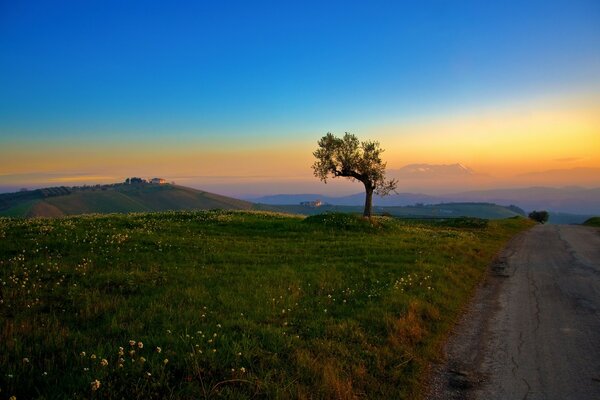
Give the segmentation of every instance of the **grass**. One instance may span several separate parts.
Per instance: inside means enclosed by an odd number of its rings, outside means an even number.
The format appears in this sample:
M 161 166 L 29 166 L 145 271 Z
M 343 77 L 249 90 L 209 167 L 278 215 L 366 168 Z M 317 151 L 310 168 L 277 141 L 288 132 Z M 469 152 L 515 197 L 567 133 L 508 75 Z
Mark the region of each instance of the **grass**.
M 592 217 L 588 219 L 583 223 L 583 224 L 587 226 L 598 227 L 600 227 L 600 217 Z
M 25 200 L 27 201 L 20 202 L 9 208 L 0 212 L 0 216 L 13 217 L 19 217 L 27 215 L 32 207 L 40 200 Z
M 447 203 L 443 204 L 414 206 L 374 206 L 374 213 L 397 217 L 420 218 L 457 218 L 465 216 L 470 217 L 490 219 L 500 219 L 513 217 L 519 215 L 514 210 L 507 207 L 489 203 Z M 362 213 L 364 206 L 351 206 L 325 205 L 318 207 L 311 207 L 299 205 L 277 205 L 255 204 L 254 208 L 258 210 L 278 211 L 292 213 L 310 215 L 331 212 L 354 213 Z
M 418 398 L 422 393 L 428 363 L 438 357 L 440 345 L 493 257 L 512 235 L 531 226 L 531 222 L 521 218 L 448 226 L 442 221 L 401 221 L 385 217 L 375 218 L 373 224 L 357 216 L 339 214 L 304 217 L 273 213 L 229 211 L 204 211 L 73 217 L 54 219 L 0 219 L 0 398 L 35 399 L 104 399 L 293 398 Z

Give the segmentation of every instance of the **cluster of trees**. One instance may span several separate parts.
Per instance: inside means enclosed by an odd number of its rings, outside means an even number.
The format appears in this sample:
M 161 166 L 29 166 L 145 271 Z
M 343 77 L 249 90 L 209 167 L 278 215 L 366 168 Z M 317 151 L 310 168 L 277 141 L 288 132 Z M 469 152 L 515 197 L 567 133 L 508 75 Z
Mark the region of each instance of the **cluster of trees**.
M 146 179 L 138 177 L 133 177 L 129 178 L 126 178 L 125 183 L 126 184 L 135 184 L 144 183 L 148 183 L 148 181 Z
M 543 224 L 548 221 L 549 217 L 549 213 L 546 211 L 535 211 L 535 210 L 528 214 L 530 219 Z

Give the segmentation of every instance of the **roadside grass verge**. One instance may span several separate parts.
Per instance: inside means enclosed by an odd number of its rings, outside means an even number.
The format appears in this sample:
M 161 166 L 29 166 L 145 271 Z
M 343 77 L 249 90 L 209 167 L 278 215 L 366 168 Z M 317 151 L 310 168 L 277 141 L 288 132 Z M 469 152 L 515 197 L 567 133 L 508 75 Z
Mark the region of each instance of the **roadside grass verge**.
M 467 221 L 452 227 L 442 221 L 406 221 L 378 216 L 372 224 L 358 216 L 333 214 L 306 218 L 269 212 L 203 211 L 72 217 L 53 219 L 0 219 L 0 399 L 63 398 L 147 399 L 250 398 L 419 398 L 427 364 L 438 357 L 440 345 L 491 260 L 512 236 L 533 224 L 522 218 L 483 222 Z

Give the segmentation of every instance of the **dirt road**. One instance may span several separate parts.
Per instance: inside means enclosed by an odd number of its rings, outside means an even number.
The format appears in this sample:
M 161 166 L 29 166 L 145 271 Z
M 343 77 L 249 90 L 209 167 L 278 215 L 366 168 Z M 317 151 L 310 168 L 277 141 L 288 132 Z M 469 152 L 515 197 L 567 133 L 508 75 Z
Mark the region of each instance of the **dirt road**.
M 579 399 L 600 399 L 600 230 L 578 226 L 554 225 L 540 225 L 514 239 L 505 250 L 486 283 L 480 288 L 470 309 L 461 321 L 446 347 L 447 363 L 435 368 L 429 399 Z

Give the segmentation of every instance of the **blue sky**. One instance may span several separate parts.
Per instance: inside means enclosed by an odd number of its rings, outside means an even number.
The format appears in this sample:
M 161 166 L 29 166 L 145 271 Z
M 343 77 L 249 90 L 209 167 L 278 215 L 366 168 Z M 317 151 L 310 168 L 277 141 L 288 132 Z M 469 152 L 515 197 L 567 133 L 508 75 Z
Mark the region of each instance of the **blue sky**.
M 213 146 L 266 146 L 271 141 L 293 143 L 313 134 L 310 144 L 328 130 L 357 130 L 398 123 L 420 116 L 425 119 L 458 113 L 484 105 L 489 107 L 551 96 L 597 95 L 600 84 L 600 1 L 533 2 L 442 1 L 434 2 L 291 2 L 17 1 L 0 1 L 0 143 L 6 149 L 35 149 L 50 145 L 85 145 L 175 141 L 181 146 L 205 142 Z

